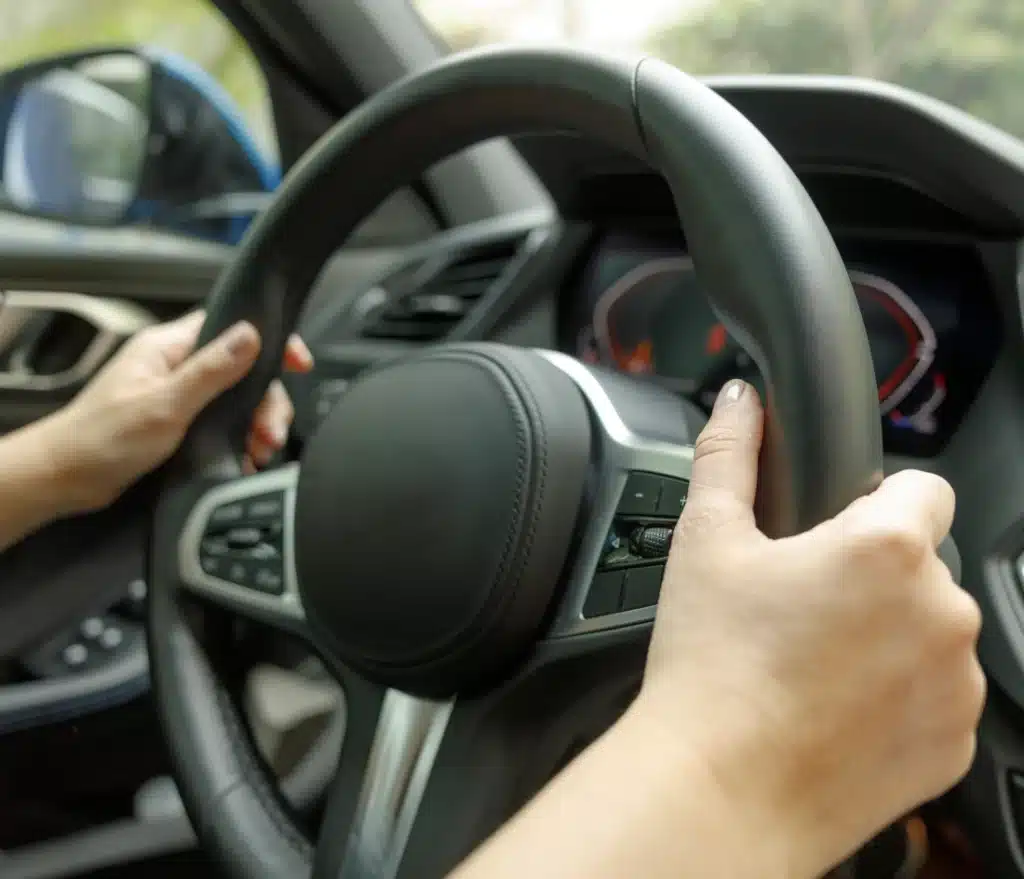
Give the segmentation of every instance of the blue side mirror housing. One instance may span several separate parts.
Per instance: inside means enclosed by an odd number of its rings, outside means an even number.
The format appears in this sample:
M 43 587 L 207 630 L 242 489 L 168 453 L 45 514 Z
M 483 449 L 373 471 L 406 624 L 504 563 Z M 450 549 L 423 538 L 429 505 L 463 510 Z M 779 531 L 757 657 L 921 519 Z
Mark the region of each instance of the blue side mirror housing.
M 0 75 L 0 208 L 83 225 L 145 225 L 232 245 L 238 242 L 280 181 L 280 167 L 257 142 L 229 93 L 199 66 L 177 54 L 130 47 L 51 57 Z

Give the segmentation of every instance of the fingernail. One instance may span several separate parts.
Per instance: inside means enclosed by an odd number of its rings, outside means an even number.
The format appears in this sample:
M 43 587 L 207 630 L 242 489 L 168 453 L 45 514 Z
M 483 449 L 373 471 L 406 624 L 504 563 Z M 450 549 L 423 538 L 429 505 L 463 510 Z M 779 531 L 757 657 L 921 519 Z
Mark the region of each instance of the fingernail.
M 739 400 L 746 390 L 746 383 L 739 379 L 735 379 L 728 382 L 720 391 L 714 406 L 714 410 L 717 411 L 733 404 Z
M 272 429 L 272 438 L 274 443 L 278 448 L 282 448 L 286 442 L 288 434 L 288 426 L 279 424 Z
M 225 343 L 230 354 L 235 357 L 250 353 L 258 341 L 258 334 L 254 326 L 247 321 L 240 321 L 231 327 L 225 335 Z

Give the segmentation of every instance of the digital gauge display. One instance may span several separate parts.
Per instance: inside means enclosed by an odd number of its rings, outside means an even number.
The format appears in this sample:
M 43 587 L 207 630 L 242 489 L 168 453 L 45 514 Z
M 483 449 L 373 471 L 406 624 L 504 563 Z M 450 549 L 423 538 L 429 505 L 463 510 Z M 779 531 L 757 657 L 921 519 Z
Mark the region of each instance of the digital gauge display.
M 952 400 L 967 377 L 975 388 L 991 365 L 998 336 L 997 320 L 978 306 L 975 292 L 973 307 L 954 287 L 965 275 L 942 271 L 942 283 L 926 297 L 911 294 L 896 277 L 906 273 L 849 264 L 850 277 L 867 331 L 878 390 L 880 414 L 887 434 L 902 436 L 894 444 L 909 454 L 934 454 L 951 417 L 964 408 L 964 400 Z M 681 253 L 667 253 L 603 266 L 604 283 L 592 291 L 589 320 L 579 325 L 573 344 L 577 355 L 585 361 L 656 380 L 710 408 L 721 385 L 734 376 L 750 381 L 764 395 L 764 384 L 756 364 L 716 316 L 703 293 L 691 259 Z M 965 340 L 975 350 L 963 358 Z M 979 338 L 987 327 L 988 341 Z

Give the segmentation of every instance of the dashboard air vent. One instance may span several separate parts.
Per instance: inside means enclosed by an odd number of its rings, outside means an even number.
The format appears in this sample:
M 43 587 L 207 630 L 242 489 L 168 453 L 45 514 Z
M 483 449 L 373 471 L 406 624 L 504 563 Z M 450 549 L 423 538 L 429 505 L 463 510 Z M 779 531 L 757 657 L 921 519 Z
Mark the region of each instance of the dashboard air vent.
M 425 343 L 442 339 L 460 323 L 503 275 L 520 250 L 525 240 L 524 234 L 511 238 L 475 245 L 455 253 L 435 270 L 424 272 L 408 292 L 400 289 L 405 283 L 391 284 L 386 280 L 381 286 L 392 292 L 386 303 L 369 315 L 362 329 L 362 336 L 366 338 L 411 341 Z

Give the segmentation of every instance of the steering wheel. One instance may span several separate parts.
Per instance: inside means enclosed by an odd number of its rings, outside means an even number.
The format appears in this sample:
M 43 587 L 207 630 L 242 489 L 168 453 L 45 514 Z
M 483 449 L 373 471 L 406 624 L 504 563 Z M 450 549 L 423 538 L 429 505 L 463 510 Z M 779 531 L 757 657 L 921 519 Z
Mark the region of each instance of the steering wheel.
M 762 461 L 758 521 L 772 536 L 799 532 L 838 512 L 881 480 L 882 455 L 875 383 L 866 334 L 846 270 L 822 219 L 788 165 L 742 115 L 705 86 L 656 59 L 632 63 L 592 53 L 549 49 L 484 51 L 454 57 L 373 97 L 343 120 L 293 169 L 211 293 L 202 342 L 243 318 L 257 325 L 265 344 L 253 373 L 207 409 L 185 441 L 155 509 L 151 559 L 150 646 L 154 687 L 183 799 L 203 841 L 234 877 L 437 877 L 453 867 L 620 713 L 639 687 L 662 569 L 625 576 L 599 568 L 606 537 L 617 519 L 639 512 L 677 516 L 694 455 L 679 401 L 556 353 L 483 343 L 441 345 L 376 369 L 353 386 L 310 440 L 301 463 L 242 478 L 238 464 L 250 415 L 278 368 L 286 339 L 323 264 L 366 214 L 394 190 L 452 152 L 490 137 L 556 131 L 597 139 L 640 157 L 662 173 L 672 189 L 694 263 L 715 309 L 755 356 L 768 383 L 768 430 Z M 215 669 L 216 639 L 200 637 L 185 609 L 194 595 L 305 638 L 341 680 L 348 696 L 349 727 L 317 843 L 283 806 L 237 715 L 228 676 Z

